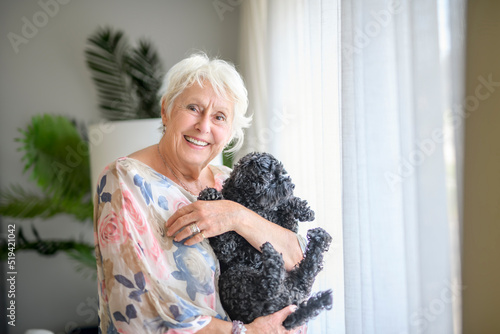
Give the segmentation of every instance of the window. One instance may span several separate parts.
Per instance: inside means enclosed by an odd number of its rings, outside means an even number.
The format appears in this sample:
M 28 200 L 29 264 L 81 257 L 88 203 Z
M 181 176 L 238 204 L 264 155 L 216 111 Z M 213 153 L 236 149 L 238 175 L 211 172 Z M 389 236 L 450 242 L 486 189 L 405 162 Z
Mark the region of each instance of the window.
M 247 81 L 255 121 L 247 136 L 246 152 L 254 150 L 269 151 L 282 160 L 297 186 L 297 194 L 310 202 L 317 214 L 314 224 L 325 228 L 335 239 L 326 258 L 324 271 L 317 280 L 316 291 L 332 287 L 334 294 L 334 308 L 310 323 L 309 333 L 413 333 L 425 331 L 436 333 L 459 333 L 460 329 L 459 220 L 458 211 L 461 165 L 459 140 L 449 140 L 448 133 L 459 139 L 462 130 L 457 122 L 450 125 L 449 119 L 463 116 L 463 33 L 464 1 L 435 0 L 412 2 L 372 0 L 329 0 L 265 1 L 245 1 L 242 6 L 242 36 L 241 63 L 243 75 Z M 449 156 L 455 159 L 454 173 L 449 173 Z M 311 227 L 303 223 L 302 232 Z

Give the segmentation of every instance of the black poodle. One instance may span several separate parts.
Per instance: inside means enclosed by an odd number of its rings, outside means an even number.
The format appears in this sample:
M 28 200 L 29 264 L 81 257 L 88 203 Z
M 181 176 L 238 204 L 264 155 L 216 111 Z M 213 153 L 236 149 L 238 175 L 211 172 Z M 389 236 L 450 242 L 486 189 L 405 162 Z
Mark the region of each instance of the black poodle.
M 308 298 L 315 278 L 322 269 L 323 253 L 327 251 L 332 239 L 328 233 L 320 227 L 308 231 L 307 236 L 308 242 L 303 260 L 289 272 L 285 271 L 282 255 L 276 251 L 269 242 L 262 244 L 261 253 L 235 232 L 230 232 L 208 239 L 221 265 L 221 273 L 219 281 L 219 293 L 223 306 L 232 320 L 238 320 L 248 323 L 252 322 L 255 318 L 273 313 L 291 304 L 299 305 L 298 309 L 286 318 L 283 324 L 285 328 L 290 329 L 302 325 L 325 309 L 332 309 L 332 290 L 327 290 Z M 296 233 L 298 229 L 298 221 L 314 221 L 314 212 L 308 207 L 307 202 L 293 195 L 294 185 L 281 163 L 269 153 L 250 153 L 238 161 L 229 177 L 224 183 L 221 193 L 210 187 L 201 192 L 198 199 L 203 200 L 216 200 L 225 199 L 235 201 L 252 210 L 268 220 Z

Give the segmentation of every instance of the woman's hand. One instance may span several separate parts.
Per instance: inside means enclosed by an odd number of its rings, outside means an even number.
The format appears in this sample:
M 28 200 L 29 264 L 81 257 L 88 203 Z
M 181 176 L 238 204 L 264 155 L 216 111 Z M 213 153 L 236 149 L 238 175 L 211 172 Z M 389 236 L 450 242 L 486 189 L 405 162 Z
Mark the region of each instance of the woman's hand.
M 295 233 L 263 218 L 253 211 L 250 210 L 238 203 L 227 200 L 205 201 L 200 200 L 180 208 L 167 220 L 166 224 L 167 236 L 175 236 L 174 241 L 180 241 L 187 238 L 184 244 L 190 246 L 202 241 L 205 238 L 213 237 L 229 231 L 235 231 L 254 247 L 258 250 L 266 242 L 270 242 L 278 252 L 283 255 L 286 270 L 292 270 L 294 266 L 302 260 L 303 254 L 299 244 Z M 198 227 L 201 233 L 193 234 L 189 225 L 195 223 Z
M 188 238 L 184 244 L 189 246 L 200 242 L 205 238 L 216 236 L 236 229 L 237 222 L 241 221 L 243 216 L 248 209 L 235 202 L 226 200 L 220 200 L 216 201 L 196 201 L 177 210 L 166 222 L 167 236 L 175 236 L 174 241 L 180 241 Z M 189 225 L 195 223 L 201 232 L 193 236 Z
M 290 305 L 281 310 L 269 315 L 257 318 L 252 323 L 244 325 L 246 329 L 246 334 L 306 334 L 308 326 L 304 325 L 289 331 L 284 328 L 282 324 L 289 314 L 293 313 L 296 309 L 296 305 Z M 232 324 L 231 322 L 226 321 L 216 318 L 212 318 L 208 324 L 196 333 L 203 334 L 226 334 L 231 332 Z
M 295 334 L 306 334 L 303 330 L 303 326 L 299 328 L 289 331 L 284 328 L 282 324 L 285 319 L 292 313 L 296 310 L 297 306 L 293 305 L 290 305 L 279 311 L 274 313 L 267 316 L 256 318 L 252 323 L 245 325 L 248 334 L 266 333 L 267 334 L 280 334 L 284 333 Z

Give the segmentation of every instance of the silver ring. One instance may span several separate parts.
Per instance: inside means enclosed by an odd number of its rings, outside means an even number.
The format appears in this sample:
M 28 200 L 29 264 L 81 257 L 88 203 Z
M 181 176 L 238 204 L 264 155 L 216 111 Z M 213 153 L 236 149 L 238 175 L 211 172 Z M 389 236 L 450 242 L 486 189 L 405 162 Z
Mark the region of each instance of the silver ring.
M 191 228 L 192 235 L 194 235 L 201 232 L 200 231 L 200 230 L 196 223 L 194 223 L 190 225 L 190 230 Z

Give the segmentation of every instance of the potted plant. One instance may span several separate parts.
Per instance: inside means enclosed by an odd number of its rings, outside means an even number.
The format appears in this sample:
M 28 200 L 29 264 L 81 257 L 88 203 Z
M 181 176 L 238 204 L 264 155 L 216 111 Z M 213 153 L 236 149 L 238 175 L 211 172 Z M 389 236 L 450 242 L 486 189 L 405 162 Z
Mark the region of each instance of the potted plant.
M 91 175 L 91 155 L 103 149 L 109 163 L 113 154 L 121 154 L 119 149 L 106 147 L 119 132 L 119 127 L 134 120 L 158 130 L 160 124 L 160 108 L 157 99 L 163 73 L 162 65 L 157 52 L 150 42 L 142 38 L 135 49 L 130 46 L 122 31 L 109 28 L 100 28 L 88 38 L 88 47 L 85 51 L 87 63 L 97 90 L 101 115 L 109 123 L 92 125 L 88 129 L 67 117 L 47 114 L 34 116 L 26 129 L 20 131 L 21 137 L 16 140 L 22 143 L 23 158 L 25 171 L 31 170 L 31 179 L 35 181 L 41 190 L 41 194 L 25 190 L 18 185 L 13 185 L 3 190 L 0 196 L 0 215 L 23 220 L 38 218 L 46 219 L 59 214 L 67 214 L 81 222 L 92 220 L 92 186 L 95 182 Z M 43 255 L 53 255 L 60 251 L 64 251 L 79 263 L 81 268 L 89 268 L 95 273 L 95 259 L 92 245 L 83 241 L 71 240 L 47 240 L 42 238 L 33 226 L 34 240 L 27 240 L 21 227 L 17 232 L 15 251 L 33 250 Z M 6 259 L 9 252 L 9 243 L 7 239 L 0 239 L 0 259 Z M 133 143 L 121 145 L 129 154 L 135 145 L 145 145 L 130 136 L 130 131 L 125 130 L 126 137 L 134 139 Z M 98 165 L 95 169 L 98 173 L 102 167 Z
M 59 214 L 66 214 L 81 222 L 89 221 L 92 217 L 92 204 L 90 196 L 90 180 L 88 156 L 88 145 L 84 138 L 84 132 L 77 123 L 63 116 L 45 114 L 32 117 L 31 122 L 24 130 L 20 130 L 21 137 L 16 140 L 22 144 L 20 150 L 23 151 L 24 171 L 31 171 L 31 179 L 36 182 L 41 192 L 28 191 L 15 184 L 3 190 L 0 199 L 0 215 L 23 220 L 30 220 L 34 218 L 46 219 Z M 43 255 L 53 255 L 60 251 L 64 251 L 72 258 L 78 261 L 81 268 L 91 268 L 95 271 L 95 258 L 93 252 L 94 246 L 83 241 L 71 240 L 45 240 L 41 238 L 37 230 L 32 226 L 35 240 L 29 241 L 24 235 L 22 228 L 18 228 L 15 247 L 15 251 L 33 250 Z M 1 239 L 0 258 L 6 260 L 10 249 L 7 239 Z
M 85 51 L 86 61 L 97 90 L 100 110 L 104 121 L 89 126 L 91 175 L 92 183 L 94 192 L 98 175 L 106 165 L 117 158 L 158 142 L 161 135 L 160 129 L 161 125 L 160 115 L 161 111 L 158 99 L 164 73 L 162 63 L 158 54 L 152 43 L 145 39 L 140 39 L 136 47 L 131 47 L 122 31 L 109 28 L 100 28 L 88 38 L 88 47 Z

